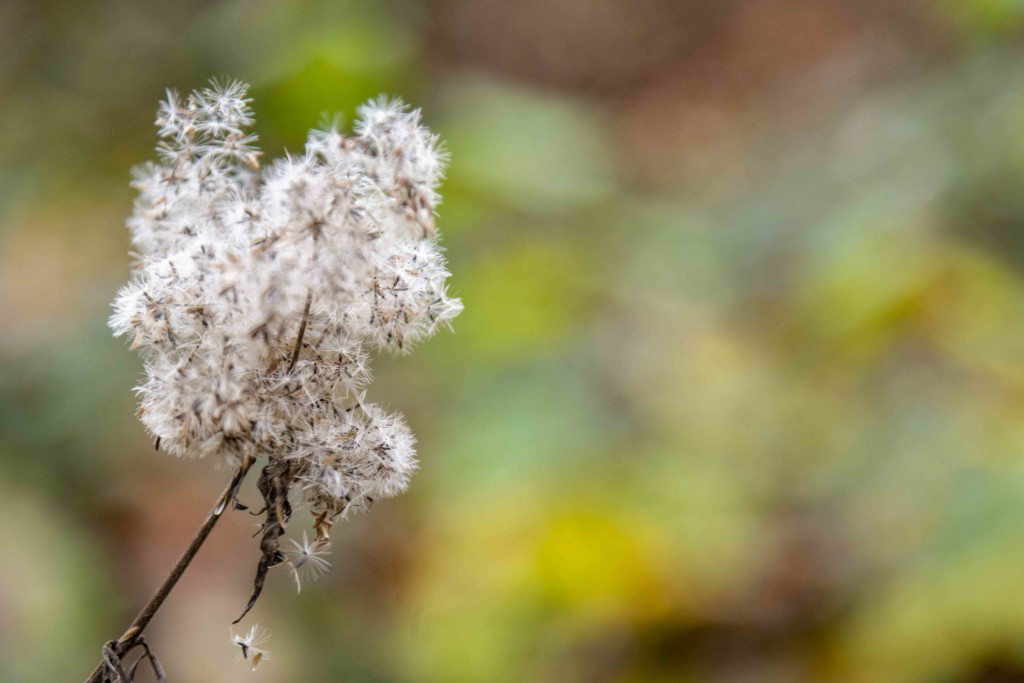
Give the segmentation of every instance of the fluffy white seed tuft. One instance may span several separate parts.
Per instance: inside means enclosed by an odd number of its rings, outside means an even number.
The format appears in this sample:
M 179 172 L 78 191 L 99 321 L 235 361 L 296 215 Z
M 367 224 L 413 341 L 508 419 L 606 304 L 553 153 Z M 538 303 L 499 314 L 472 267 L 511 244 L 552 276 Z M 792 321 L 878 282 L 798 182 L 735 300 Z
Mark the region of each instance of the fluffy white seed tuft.
M 238 661 L 246 661 L 252 670 L 256 669 L 261 662 L 270 659 L 270 652 L 261 647 L 271 638 L 269 632 L 258 624 L 254 624 L 246 634 L 239 634 L 231 633 L 231 641 L 234 646 L 238 647 L 240 651 L 237 657 Z
M 362 106 L 351 137 L 342 132 L 336 121 L 310 133 L 305 152 L 261 168 L 246 84 L 220 81 L 183 99 L 171 90 L 158 110 L 159 161 L 136 168 L 132 185 L 140 191 L 128 224 L 139 259 L 131 279 L 116 296 L 110 327 L 126 338 L 145 355 L 145 377 L 138 387 L 140 420 L 166 451 L 183 456 L 216 456 L 233 465 L 250 456 L 288 463 L 290 483 L 321 521 L 367 508 L 373 500 L 402 492 L 416 466 L 414 439 L 402 418 L 362 399 L 371 379 L 370 352 L 384 349 L 404 353 L 450 323 L 463 307 L 447 290 L 448 269 L 438 239 L 434 213 L 446 158 L 437 140 L 422 124 L 420 113 L 395 100 L 378 100 Z M 290 562 L 321 570 L 326 541 L 319 536 Z

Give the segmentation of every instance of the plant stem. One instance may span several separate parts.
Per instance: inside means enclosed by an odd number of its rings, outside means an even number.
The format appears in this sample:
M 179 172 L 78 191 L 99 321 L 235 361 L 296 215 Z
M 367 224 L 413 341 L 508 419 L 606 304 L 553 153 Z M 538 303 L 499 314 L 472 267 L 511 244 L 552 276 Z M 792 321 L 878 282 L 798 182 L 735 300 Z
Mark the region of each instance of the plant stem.
M 187 568 L 231 501 L 237 494 L 239 486 L 254 462 L 254 458 L 246 457 L 219 498 L 187 548 L 163 583 L 124 633 L 116 642 L 113 647 L 114 654 L 119 658 L 124 656 L 135 647 L 143 631 Z M 87 679 L 86 683 L 102 683 L 104 675 L 104 664 L 100 664 Z
M 288 370 L 289 374 L 293 370 L 299 358 L 302 347 L 302 344 L 308 321 L 309 314 L 311 306 L 312 291 L 310 290 L 307 294 L 305 305 L 298 332 L 296 345 L 292 356 L 290 362 Z

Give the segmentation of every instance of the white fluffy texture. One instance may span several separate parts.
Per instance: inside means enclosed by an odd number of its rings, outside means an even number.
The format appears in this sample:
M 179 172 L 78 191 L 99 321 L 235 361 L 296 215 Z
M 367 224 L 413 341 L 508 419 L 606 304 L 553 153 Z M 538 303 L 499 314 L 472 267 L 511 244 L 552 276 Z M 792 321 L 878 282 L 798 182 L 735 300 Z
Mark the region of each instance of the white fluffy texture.
M 110 324 L 116 335 L 128 335 L 146 357 L 146 380 L 138 387 L 141 421 L 165 449 L 180 456 L 216 454 L 234 464 L 245 456 L 290 459 L 294 480 L 315 512 L 333 515 L 366 507 L 374 498 L 400 493 L 416 466 L 414 439 L 402 419 L 362 400 L 371 377 L 368 352 L 381 349 L 404 352 L 449 324 L 463 306 L 446 292 L 447 269 L 433 221 L 445 159 L 436 139 L 420 122 L 420 114 L 395 101 L 379 100 L 360 107 L 355 136 L 345 136 L 336 125 L 310 132 L 304 155 L 280 160 L 265 171 L 260 171 L 246 84 L 216 84 L 183 100 L 171 91 L 159 109 L 160 163 L 137 168 L 133 184 L 140 193 L 128 223 L 139 258 L 131 280 L 117 295 Z M 303 319 L 306 323 L 298 356 L 293 359 Z

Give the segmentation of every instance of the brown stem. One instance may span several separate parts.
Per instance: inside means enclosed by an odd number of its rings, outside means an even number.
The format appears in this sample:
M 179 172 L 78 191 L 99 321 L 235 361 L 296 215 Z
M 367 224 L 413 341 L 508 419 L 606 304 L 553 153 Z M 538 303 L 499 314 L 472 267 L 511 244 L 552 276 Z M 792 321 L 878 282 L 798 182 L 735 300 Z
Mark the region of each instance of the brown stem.
M 307 294 L 305 305 L 298 332 L 296 345 L 291 358 L 288 370 L 289 374 L 293 370 L 298 360 L 302 346 L 304 336 L 307 326 L 311 303 L 312 292 L 310 290 Z
M 239 486 L 254 462 L 254 458 L 246 457 L 245 461 L 241 464 L 202 525 L 198 530 L 188 547 L 163 583 L 135 619 L 123 635 L 116 641 L 111 649 L 118 659 L 122 657 L 138 644 L 138 640 L 143 631 L 187 568 L 231 501 L 237 494 Z M 100 664 L 93 672 L 86 683 L 101 683 L 104 676 L 105 664 Z

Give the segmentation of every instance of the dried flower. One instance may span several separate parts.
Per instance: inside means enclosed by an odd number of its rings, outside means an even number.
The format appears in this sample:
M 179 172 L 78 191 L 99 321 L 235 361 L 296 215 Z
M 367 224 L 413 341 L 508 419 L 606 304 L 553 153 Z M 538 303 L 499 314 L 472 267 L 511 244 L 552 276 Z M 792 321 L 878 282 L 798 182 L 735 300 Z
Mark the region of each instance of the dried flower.
M 218 81 L 184 99 L 169 91 L 158 112 L 159 161 L 135 168 L 133 185 L 140 191 L 129 224 L 138 257 L 131 280 L 117 295 L 110 324 L 116 335 L 126 335 L 145 357 L 145 378 L 136 390 L 140 398 L 139 417 L 161 448 L 180 456 L 214 456 L 233 466 L 261 457 L 267 460 L 259 484 L 266 511 L 253 603 L 269 568 L 285 560 L 277 545 L 291 512 L 289 493 L 299 494 L 316 518 L 317 540 L 300 544 L 289 560 L 294 571 L 322 572 L 331 521 L 403 491 L 417 464 L 413 438 L 402 417 L 365 400 L 372 350 L 406 352 L 451 322 L 463 305 L 448 294 L 446 261 L 436 239 L 435 209 L 446 158 L 436 138 L 421 123 L 420 112 L 385 98 L 361 106 L 354 136 L 342 133 L 335 122 L 310 133 L 304 154 L 280 160 L 261 170 L 246 84 Z

